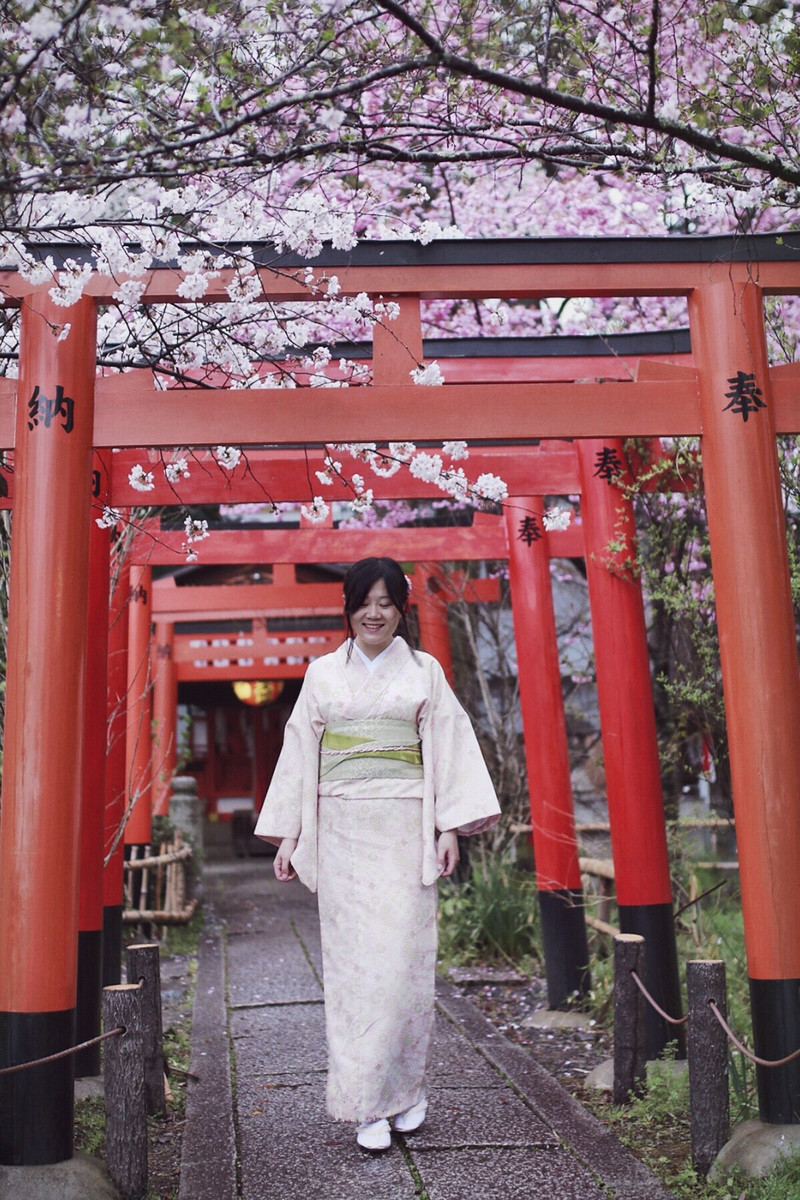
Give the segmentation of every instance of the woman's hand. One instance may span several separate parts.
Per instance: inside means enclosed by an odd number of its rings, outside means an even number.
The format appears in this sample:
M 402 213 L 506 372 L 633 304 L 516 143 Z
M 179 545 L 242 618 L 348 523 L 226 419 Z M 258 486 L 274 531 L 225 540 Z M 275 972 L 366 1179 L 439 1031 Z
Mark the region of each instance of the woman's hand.
M 291 865 L 290 860 L 299 840 L 295 838 L 283 838 L 279 845 L 274 860 L 273 867 L 276 878 L 281 882 L 286 882 L 296 878 L 296 872 Z
M 441 877 L 447 877 L 451 876 L 459 862 L 459 853 L 457 831 L 451 830 L 440 833 L 437 842 L 437 863 Z

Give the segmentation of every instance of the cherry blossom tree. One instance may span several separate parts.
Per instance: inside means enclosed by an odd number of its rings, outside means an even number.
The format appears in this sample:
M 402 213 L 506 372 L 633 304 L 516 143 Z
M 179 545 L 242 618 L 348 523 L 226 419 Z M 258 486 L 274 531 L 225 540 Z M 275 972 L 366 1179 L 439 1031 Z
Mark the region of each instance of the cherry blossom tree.
M 43 7 L 31 0 L 5 4 L 2 26 L 2 134 L 12 152 L 4 157 L 0 185 L 5 192 L 94 193 L 133 179 L 167 184 L 218 171 L 264 174 L 291 164 L 348 170 L 370 162 L 429 164 L 524 162 L 709 180 L 743 189 L 775 183 L 774 197 L 783 203 L 800 183 L 794 89 L 799 45 L 793 7 L 775 0 L 770 5 L 630 0 L 610 5 L 570 0 L 474 0 L 470 3 L 296 0 L 290 5 L 248 0 L 223 0 L 210 8 L 199 0 L 139 0 L 126 4 L 71 0 Z
M 314 269 L 313 260 L 325 243 L 347 251 L 361 239 L 737 232 L 793 229 L 800 176 L 795 84 L 800 50 L 794 7 L 786 0 L 757 5 L 736 0 L 558 0 L 364 0 L 216 0 L 130 0 L 125 4 L 94 0 L 6 0 L 0 17 L 0 262 L 43 284 L 67 307 L 80 295 L 93 270 L 117 280 L 113 303 L 100 316 L 99 366 L 106 371 L 149 367 L 165 385 L 226 381 L 234 386 L 325 386 L 369 382 L 369 373 L 355 360 L 337 364 L 331 345 L 368 339 L 374 322 L 393 318 L 366 297 L 341 297 L 336 279 Z M 687 313 L 679 297 L 519 304 L 430 301 L 423 306 L 423 334 L 449 337 L 610 332 L 684 325 Z M 396 460 L 438 483 L 455 502 L 502 500 L 501 480 L 475 481 L 441 449 L 423 448 L 407 455 L 365 441 L 352 450 L 329 447 L 329 460 L 353 481 L 354 512 L 370 514 L 368 469 L 391 470 Z M 257 241 L 307 257 L 314 303 L 270 304 L 262 297 L 250 247 Z M 182 304 L 155 308 L 140 304 L 147 270 L 162 261 L 183 269 Z M 17 312 L 0 306 L 0 369 L 16 373 Z M 793 358 L 797 347 L 791 300 L 775 299 L 777 351 Z M 207 303 L 208 283 L 223 266 L 234 271 L 226 304 Z M 187 558 L 203 538 L 202 516 L 183 513 Z M 178 448 L 168 464 L 177 493 L 191 457 Z M 323 480 L 306 502 L 306 516 L 326 516 Z M 418 382 L 433 383 L 434 363 L 420 363 Z M 52 252 L 58 243 L 75 245 L 64 261 Z M 150 468 L 143 464 L 137 482 L 146 494 Z
M 219 368 L 240 384 L 258 380 L 258 362 L 367 332 L 376 315 L 332 294 L 328 308 L 262 304 L 248 246 L 257 240 L 313 258 L 325 242 L 347 250 L 362 237 L 547 236 L 773 229 L 791 225 L 799 178 L 794 93 L 798 44 L 792 6 L 634 0 L 608 7 L 593 0 L 499 0 L 342 3 L 338 0 L 261 0 L 99 2 L 11 0 L 0 14 L 0 245 L 3 260 L 40 280 L 50 275 L 65 304 L 81 292 L 93 268 L 120 278 L 116 302 L 102 317 L 100 362 L 105 367 L 150 366 L 169 380 Z M 451 335 L 610 331 L 682 322 L 681 301 L 512 306 L 499 302 L 425 305 L 426 332 Z M 181 307 L 154 311 L 140 307 L 143 273 L 156 261 L 173 261 L 185 270 Z M 209 277 L 231 262 L 240 268 L 227 305 L 204 304 Z M 0 353 L 12 371 L 17 342 L 14 314 L 6 310 Z M 83 248 L 65 263 L 48 262 L 47 244 L 61 241 Z

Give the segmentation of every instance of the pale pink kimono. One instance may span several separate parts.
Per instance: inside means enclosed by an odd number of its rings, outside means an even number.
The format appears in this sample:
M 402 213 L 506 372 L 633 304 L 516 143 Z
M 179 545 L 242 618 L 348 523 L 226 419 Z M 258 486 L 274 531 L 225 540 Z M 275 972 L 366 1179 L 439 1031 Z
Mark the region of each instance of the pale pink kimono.
M 451 690 L 438 661 L 396 638 L 373 672 L 346 644 L 311 664 L 284 736 L 284 744 L 255 831 L 264 839 L 299 838 L 291 861 L 302 882 L 319 893 L 328 1052 L 327 1110 L 334 1118 L 361 1122 L 401 1112 L 422 1098 L 431 1048 L 437 935 L 436 833 L 449 829 L 470 835 L 491 827 L 500 818 L 497 798 L 469 718 Z M 379 719 L 414 722 L 420 735 L 423 764 L 422 779 L 372 777 L 319 781 L 319 744 L 326 724 Z

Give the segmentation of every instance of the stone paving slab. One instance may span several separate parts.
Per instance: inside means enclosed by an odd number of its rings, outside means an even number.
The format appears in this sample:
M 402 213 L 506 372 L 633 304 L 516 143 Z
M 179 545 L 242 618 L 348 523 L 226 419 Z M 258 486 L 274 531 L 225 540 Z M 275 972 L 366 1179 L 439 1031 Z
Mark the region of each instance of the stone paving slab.
M 425 1150 L 435 1148 L 495 1146 L 519 1146 L 556 1147 L 559 1139 L 507 1086 L 478 1091 L 464 1088 L 431 1089 L 428 1116 L 422 1128 L 413 1135 L 414 1149 Z
M 284 928 L 255 932 L 249 935 L 228 935 L 228 958 L 230 1002 L 234 1007 L 247 1004 L 301 1002 L 321 1000 L 322 988 L 302 950 L 296 934 L 288 925 Z
M 382 1155 L 369 1155 L 357 1148 L 352 1126 L 331 1121 L 324 1111 L 324 1086 L 275 1090 L 251 1108 L 239 1098 L 238 1120 L 241 1155 L 242 1200 L 340 1200 L 419 1200 L 415 1182 L 398 1145 Z
M 464 1035 L 440 1013 L 436 1013 L 434 1038 L 429 1077 L 432 1086 L 441 1088 L 454 1087 L 486 1087 L 493 1088 L 506 1086 L 499 1073 L 477 1054 L 468 1052 L 471 1048 L 465 1047 Z
M 429 1200 L 535 1200 L 540 1197 L 549 1200 L 609 1200 L 605 1188 L 567 1152 L 553 1148 L 546 1149 L 505 1148 L 456 1150 L 451 1149 L 417 1152 L 415 1143 L 411 1150 L 412 1159 L 419 1172 Z
M 303 1005 L 271 1006 L 230 1012 L 230 1029 L 237 1057 L 237 1072 L 271 1074 L 326 1069 L 327 1061 L 324 1008 L 322 1003 Z

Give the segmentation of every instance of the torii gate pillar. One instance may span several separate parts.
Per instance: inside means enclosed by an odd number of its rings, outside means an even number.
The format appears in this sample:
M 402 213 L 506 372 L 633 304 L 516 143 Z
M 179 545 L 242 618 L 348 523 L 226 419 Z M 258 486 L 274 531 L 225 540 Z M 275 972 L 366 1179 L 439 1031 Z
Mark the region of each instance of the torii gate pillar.
M 84 730 L 81 831 L 76 1040 L 80 1043 L 94 1039 L 101 1031 L 103 892 L 103 849 L 105 829 L 105 786 L 107 735 L 105 716 L 107 689 L 109 594 L 110 533 L 91 518 L 89 535 L 90 549 L 89 597 L 87 613 L 90 650 L 87 662 L 84 714 Z M 111 453 L 94 453 L 92 491 L 95 501 L 94 518 L 110 500 Z M 99 1075 L 101 1070 L 100 1047 L 99 1042 L 78 1053 L 75 1059 L 75 1077 Z
M 420 641 L 422 649 L 435 657 L 443 668 L 446 678 L 452 687 L 454 682 L 452 652 L 447 613 L 447 589 L 438 573 L 430 574 L 418 568 L 415 572 L 414 581 L 416 585 L 411 597 L 417 608 Z
M 175 770 L 177 734 L 177 701 L 178 693 L 176 667 L 174 659 L 174 623 L 164 621 L 155 621 L 153 676 L 153 753 L 154 757 L 153 816 L 168 816 L 172 779 Z
M 8 669 L 0 856 L 0 1067 L 36 1060 L 74 1045 L 78 925 L 79 851 L 84 684 L 88 631 L 89 534 L 96 346 L 95 301 L 85 298 L 69 308 L 57 307 L 44 290 L 23 300 L 15 448 L 14 548 L 9 598 Z M 0 1077 L 0 1162 L 9 1166 L 57 1163 L 72 1157 L 74 1065 L 71 1055 L 43 1065 Z
M 681 1002 L 663 799 L 643 600 L 640 582 L 635 569 L 635 526 L 632 504 L 613 483 L 625 462 L 620 440 L 581 439 L 576 443 L 582 486 L 581 512 L 585 534 L 585 553 L 594 646 L 603 751 L 620 926 L 622 932 L 646 937 L 647 988 L 663 1010 L 673 1018 L 679 1018 Z M 669 1042 L 683 1038 L 648 1006 L 648 1057 L 657 1057 Z
M 516 534 L 520 511 L 542 511 L 541 498 L 510 499 L 504 510 L 508 535 L 510 583 L 537 883 L 542 929 L 549 1008 L 564 1008 L 587 994 L 590 986 L 589 959 L 575 824 L 567 737 L 550 572 L 550 562 L 546 534 L 526 545 Z
M 130 564 L 124 562 L 119 567 L 110 598 L 108 641 L 107 704 L 107 738 L 105 832 L 103 885 L 104 897 L 103 936 L 103 986 L 117 985 L 121 979 L 122 922 L 124 874 L 124 830 L 127 796 L 126 775 L 127 676 L 128 672 L 128 605 L 130 593 Z
M 729 746 L 755 1049 L 757 1056 L 773 1061 L 793 1052 L 800 1043 L 800 701 L 797 650 L 760 289 L 751 282 L 734 279 L 727 277 L 692 294 L 690 305 L 692 344 L 700 380 L 703 467 Z M 800 1060 L 778 1068 L 757 1068 L 760 1116 L 767 1123 L 800 1123 Z
M 151 730 L 152 708 L 151 642 L 152 572 L 150 567 L 133 565 L 130 570 L 130 593 L 128 615 L 128 664 L 127 687 L 126 766 L 127 803 L 129 815 L 125 830 L 125 843 L 131 845 L 150 843 L 152 833 L 152 734 Z

